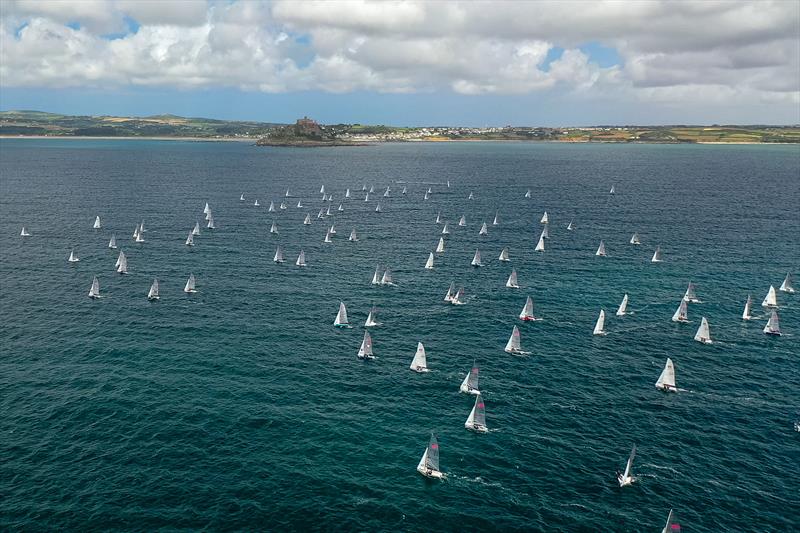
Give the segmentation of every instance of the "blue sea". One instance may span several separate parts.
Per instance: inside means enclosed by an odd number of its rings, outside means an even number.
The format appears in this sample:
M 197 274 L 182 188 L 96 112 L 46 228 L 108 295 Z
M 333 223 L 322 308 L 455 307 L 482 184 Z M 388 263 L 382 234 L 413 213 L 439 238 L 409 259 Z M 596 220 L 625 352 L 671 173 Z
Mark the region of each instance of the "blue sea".
M 0 148 L 0 529 L 34 531 L 182 530 L 375 531 L 661 531 L 670 509 L 686 532 L 800 530 L 800 392 L 800 296 L 777 292 L 783 337 L 762 334 L 767 315 L 760 304 L 771 284 L 778 288 L 788 271 L 800 277 L 800 148 L 796 146 L 727 146 L 494 143 L 393 144 L 348 148 L 260 148 L 248 144 L 134 140 L 5 140 Z M 457 392 L 473 361 L 478 363 L 490 432 L 476 435 L 463 427 L 475 399 Z M 431 482 L 414 471 L 433 431 L 438 436 L 444 481 Z M 375 304 L 382 325 L 371 330 L 376 361 L 357 360 L 366 314 Z M 322 185 L 332 194 L 337 234 L 330 245 L 322 242 L 332 219 L 318 220 Z M 680 393 L 664 394 L 653 387 L 668 357 L 674 361 Z M 689 325 L 669 321 L 691 280 L 702 303 L 689 304 Z M 638 448 L 632 485 L 621 490 L 615 479 L 634 443 Z M 439 211 L 452 231 L 432 271 L 422 268 L 440 238 Z M 408 369 L 418 341 L 425 343 L 431 373 L 417 374 Z M 451 281 L 465 288 L 467 305 L 451 306 L 442 300 Z M 502 351 L 514 325 L 519 325 L 525 357 Z M 393 270 L 394 288 L 370 285 L 376 265 Z M 714 344 L 705 346 L 692 339 L 702 316 L 708 319 Z M 543 321 L 523 323 L 517 317 L 529 295 Z M 551 220 L 545 253 L 534 252 L 545 210 Z M 347 305 L 353 329 L 332 327 L 340 300 Z M 591 335 L 599 310 L 605 308 L 607 337 Z M 113 271 L 119 250 L 128 255 L 128 276 Z M 754 321 L 740 320 L 748 293 L 754 298 Z M 183 242 L 197 220 L 203 228 L 192 249 Z M 613 316 L 625 292 L 630 295 L 629 316 Z M 206 230 L 202 209 L 209 202 L 217 229 Z M 145 297 L 154 277 L 160 281 L 160 302 Z M 93 275 L 99 277 L 101 300 L 87 298 Z M 288 209 L 267 213 L 270 200 L 277 206 L 289 188 Z M 182 292 L 190 272 L 197 276 L 197 294 Z M 144 243 L 134 244 L 131 233 L 144 220 Z M 522 288 L 504 287 L 513 267 Z M 306 252 L 307 268 L 293 265 L 301 248 Z M 649 262 L 657 245 L 663 251 L 663 263 Z M 477 248 L 486 266 L 469 266 Z M 271 261 L 279 244 L 287 263 Z M 640 233 L 642 246 L 628 244 L 633 231 Z M 609 256 L 594 256 L 602 238 Z M 511 262 L 497 261 L 507 245 Z M 73 247 L 81 262 L 66 262 Z M 120 249 L 106 247 L 113 232 Z M 362 185 L 376 189 L 366 202 Z M 361 241 L 347 242 L 353 227 Z M 490 233 L 477 235 L 484 220 Z M 97 214 L 104 226 L 91 229 Z

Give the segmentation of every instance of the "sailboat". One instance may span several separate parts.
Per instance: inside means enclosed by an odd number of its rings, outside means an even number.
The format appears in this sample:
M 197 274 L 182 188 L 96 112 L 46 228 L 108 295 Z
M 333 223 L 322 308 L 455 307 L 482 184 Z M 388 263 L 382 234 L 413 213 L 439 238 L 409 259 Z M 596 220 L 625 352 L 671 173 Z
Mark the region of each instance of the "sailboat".
M 372 278 L 371 284 L 374 285 L 379 285 L 380 283 L 380 275 L 379 271 L 380 269 L 380 265 L 376 265 L 376 268 Z
M 394 285 L 392 277 L 391 270 L 387 267 L 383 274 L 381 281 L 381 285 L 395 286 Z
M 101 227 L 101 223 L 99 215 L 97 216 L 96 217 L 93 225 L 93 229 L 100 229 Z
M 285 202 L 282 201 L 279 206 L 279 209 L 281 210 L 285 210 L 289 207 L 288 206 Z
M 661 246 L 657 246 L 651 259 L 651 262 L 655 263 L 660 262 L 662 262 L 662 253 L 660 247 Z
M 442 253 L 445 251 L 445 247 L 444 238 L 440 236 L 439 242 L 436 249 L 436 253 Z
M 208 214 L 210 211 L 210 207 L 207 201 L 205 204 L 205 206 L 203 212 L 204 214 Z
M 325 243 L 332 243 L 331 235 L 330 231 L 327 231 L 324 240 Z
M 195 236 L 199 236 L 201 232 L 200 233 L 200 228 L 199 221 L 196 221 L 196 223 L 192 231 L 192 234 Z
M 72 249 L 68 258 L 68 262 L 73 263 L 79 262 L 79 259 L 77 255 L 75 254 L 74 249 L 73 250 Z
M 437 212 L 437 216 L 435 222 L 437 224 L 441 223 L 441 212 Z
M 149 290 L 147 297 L 149 301 L 155 301 L 160 299 L 159 292 L 159 286 L 157 278 L 155 278 Z
M 387 187 L 383 195 L 383 197 L 389 197 L 390 189 L 388 186 Z
M 615 193 L 615 186 L 612 185 L 610 190 L 609 194 L 614 195 Z
M 540 220 L 540 223 L 543 224 L 548 224 L 549 222 L 549 218 L 547 213 L 546 210 Z
M 541 236 L 546 239 L 549 239 L 549 224 L 545 224 L 542 231 Z
M 471 262 L 471 265 L 475 267 L 480 267 L 484 265 L 481 262 L 481 258 L 479 250 L 476 249 L 475 255 L 474 256 Z
M 463 300 L 464 296 L 464 290 L 462 286 L 453 296 L 451 300 L 451 304 L 456 305 L 464 305 L 467 303 Z
M 134 240 L 138 237 L 140 233 L 139 227 L 138 224 L 135 228 L 135 229 L 132 236 Z
M 323 184 L 320 189 L 320 194 L 325 194 L 325 188 L 324 184 Z
M 285 194 L 285 197 L 290 197 L 290 191 L 288 187 Z
M 505 286 L 508 288 L 520 288 L 517 281 L 517 274 L 515 269 L 512 269 L 512 271 L 507 281 Z
M 367 192 L 371 193 L 369 194 L 374 193 L 374 185 L 371 185 L 369 191 Z
M 113 249 L 117 249 L 116 239 L 114 234 L 112 234 L 108 244 L 108 248 Z
M 366 192 L 364 201 L 367 202 L 369 201 L 369 193 L 367 193 Z
M 368 331 L 365 331 L 364 336 L 360 348 L 358 352 L 358 358 L 363 359 L 376 359 L 373 353 L 372 344 L 372 340 L 370 335 Z
M 273 221 L 271 225 L 270 232 L 272 234 L 278 234 L 278 231 L 276 223 Z
M 498 214 L 497 210 L 496 212 L 492 223 L 493 226 L 495 226 L 499 225 Z
M 480 394 L 479 387 L 479 369 L 476 362 L 473 362 L 471 369 L 460 385 L 459 392 L 469 394 Z
M 544 233 L 542 233 L 539 239 L 535 248 L 535 251 L 541 252 L 545 252 L 545 248 Z
M 303 222 L 304 225 L 311 225 L 312 221 L 311 220 L 310 213 L 307 213 Z
M 296 206 L 298 208 L 303 208 L 302 201 L 301 199 L 298 199 Z
M 627 307 L 629 298 L 627 293 L 625 293 L 618 309 L 615 314 L 617 315 L 615 316 L 625 316 L 627 313 Z
M 278 245 L 275 252 L 273 261 L 276 263 L 282 263 L 284 262 L 283 253 L 280 245 Z
M 702 316 L 701 323 L 693 339 L 704 344 L 712 344 L 712 339 L 711 341 L 708 322 L 706 318 Z
M 417 466 L 417 471 L 425 477 L 435 479 L 444 479 L 446 475 L 439 470 L 439 448 L 437 440 L 434 434 L 432 432 L 431 435 L 430 442 L 425 450 L 421 459 Z
M 680 533 L 681 529 L 680 525 L 674 521 L 673 516 L 673 511 L 674 510 L 670 509 L 667 521 L 661 533 Z
M 570 231 L 573 231 L 574 229 L 573 221 L 571 220 L 566 229 Z
M 245 197 L 244 193 L 241 193 L 240 198 L 239 200 L 243 202 L 244 200 L 245 202 Z
M 373 327 L 381 325 L 381 323 L 377 321 L 376 317 L 378 310 L 374 305 L 370 310 L 370 311 L 363 327 Z
M 139 232 L 142 233 L 146 232 L 145 227 L 143 219 L 142 221 L 139 225 Z
M 331 235 L 335 235 L 336 234 L 335 221 L 331 224 L 329 231 L 329 232 Z
M 778 307 L 777 303 L 775 287 L 771 285 L 769 289 L 768 293 L 762 302 L 762 306 L 769 308 L 774 308 Z
M 626 465 L 625 469 L 623 473 L 618 475 L 617 477 L 620 487 L 624 487 L 629 485 L 633 483 L 636 479 L 632 474 L 632 466 L 635 456 L 636 452 L 636 448 L 635 444 L 634 444 Z
M 142 235 L 141 231 L 137 231 L 134 238 L 136 243 L 141 243 L 145 242 L 145 241 Z
M 449 232 L 448 223 L 445 223 L 441 233 L 444 235 L 451 233 Z
M 751 310 L 752 304 L 752 300 L 751 295 L 748 294 L 744 309 L 742 316 L 743 321 L 744 320 L 750 320 L 752 319 Z
M 787 273 L 786 277 L 779 288 L 780 291 L 792 294 L 795 293 L 795 290 L 792 282 L 791 273 Z
M 192 233 L 193 232 L 190 232 L 187 237 L 185 243 L 186 246 L 194 246 L 193 237 L 194 237 Z
M 474 199 L 474 195 L 471 191 L 468 197 L 468 200 L 472 200 Z
M 501 251 L 499 258 L 499 261 L 507 262 L 510 261 L 509 255 L 509 251 L 508 247 L 504 247 Z
M 326 211 L 325 216 L 329 216 L 328 217 L 332 216 L 331 209 L 330 205 L 329 205 Z
M 606 257 L 607 253 L 606 255 L 605 245 L 603 240 L 601 240 L 598 248 L 595 255 L 597 256 Z
M 485 412 L 485 405 L 482 396 L 479 392 L 476 396 L 474 405 L 465 423 L 465 428 L 480 433 L 487 433 L 488 429 L 486 425 Z
M 514 326 L 510 337 L 505 347 L 504 351 L 516 355 L 526 355 L 531 352 L 526 352 L 521 349 L 520 333 L 518 327 Z
M 455 283 L 453 282 L 452 281 L 444 298 L 445 303 L 446 302 L 452 302 L 453 298 L 455 294 Z
M 375 211 L 375 212 L 379 213 L 382 212 L 381 206 L 379 202 L 376 206 Z
M 673 361 L 669 358 L 667 358 L 665 366 L 660 375 L 655 385 L 656 388 L 665 392 L 678 392 L 675 379 L 675 371 Z
M 466 222 L 465 215 L 462 215 L 460 219 L 459 220 L 458 225 L 459 227 L 463 227 L 466 226 Z
M 435 253 L 431 252 L 426 263 L 424 268 L 430 270 L 434 269 L 434 254 Z
M 296 262 L 296 266 L 300 267 L 304 267 L 307 266 L 305 258 L 305 254 L 303 250 L 300 250 L 300 252 L 298 258 Z
M 417 350 L 410 366 L 410 369 L 416 372 L 421 373 L 429 372 L 429 369 L 427 368 L 426 353 L 425 349 L 422 343 L 418 342 Z
M 605 317 L 605 313 L 603 309 L 601 309 L 595 326 L 593 331 L 593 335 L 602 336 L 606 335 L 607 333 L 604 328 Z
M 362 187 L 363 188 L 360 190 L 365 191 L 367 190 L 366 184 L 363 184 Z
M 683 298 L 686 302 L 695 303 L 702 303 L 697 297 L 694 284 L 690 281 Z
M 531 198 L 531 191 L 532 190 L 528 189 L 525 194 L 524 197 L 527 198 Z
M 687 303 L 685 299 L 682 299 L 677 310 L 676 310 L 671 319 L 673 322 L 688 323 Z
M 344 210 L 343 204 L 340 203 L 339 207 L 337 209 L 338 212 L 343 212 Z
M 640 245 L 641 243 L 639 235 L 637 232 L 634 232 L 629 242 L 633 245 Z
M 351 231 L 350 235 L 348 240 L 352 242 L 356 242 L 359 240 L 355 229 L 354 227 Z
M 344 303 L 340 301 L 339 308 L 335 319 L 333 325 L 339 328 L 351 328 L 348 320 L 346 308 Z
M 487 226 L 485 222 L 483 222 L 479 232 L 479 235 L 488 235 L 488 230 Z
M 216 229 L 216 228 L 213 216 L 208 220 L 207 227 L 209 229 Z
M 186 283 L 184 288 L 184 292 L 189 294 L 197 292 L 195 287 L 196 283 L 196 279 L 194 275 L 190 273 L 190 275 Z
M 89 298 L 95 299 L 100 298 L 99 286 L 99 282 L 96 276 L 94 276 L 90 290 L 88 294 Z
M 407 193 L 407 188 L 404 186 L 401 193 L 402 195 L 406 195 Z
M 120 251 L 119 257 L 118 257 L 116 265 L 117 272 L 121 274 L 127 274 L 127 259 L 124 252 Z
M 325 215 L 325 209 L 323 208 L 321 208 L 317 216 L 318 219 L 323 219 Z
M 260 207 L 260 204 L 258 199 L 256 199 L 253 205 L 256 207 Z M 270 206 L 273 212 L 275 209 L 274 210 L 274 205 L 271 201 Z
M 345 198 L 349 198 L 351 197 L 351 193 L 349 188 L 346 189 Z
M 777 312 L 774 308 L 768 321 L 763 330 L 764 334 L 770 335 L 781 336 L 780 326 Z
M 532 298 L 528 296 L 525 304 L 522 310 L 519 315 L 519 318 L 524 321 L 536 321 L 541 319 L 534 316 L 533 311 L 534 306 Z

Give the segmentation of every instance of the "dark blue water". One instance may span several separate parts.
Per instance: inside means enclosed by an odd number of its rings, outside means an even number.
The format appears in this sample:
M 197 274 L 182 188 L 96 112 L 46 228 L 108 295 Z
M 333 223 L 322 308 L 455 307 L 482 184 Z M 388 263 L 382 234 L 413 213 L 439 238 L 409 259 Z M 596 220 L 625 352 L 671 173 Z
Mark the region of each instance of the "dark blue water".
M 800 417 L 800 295 L 778 294 L 784 337 L 766 337 L 760 299 L 790 271 L 800 276 L 800 150 L 791 146 L 704 146 L 505 144 L 397 144 L 363 148 L 302 150 L 252 147 L 245 144 L 121 141 L 2 140 L 0 152 L 0 528 L 46 530 L 168 529 L 461 531 L 465 530 L 660 531 L 671 507 L 686 531 L 785 531 L 798 530 Z M 456 392 L 474 358 L 480 365 L 490 433 L 479 436 L 463 429 L 473 399 Z M 432 430 L 438 434 L 446 481 L 429 483 L 414 471 Z M 335 196 L 334 211 L 349 186 L 354 196 L 337 217 L 334 244 L 322 243 L 328 223 L 316 219 L 322 183 Z M 372 330 L 376 360 L 366 363 L 355 358 L 370 305 L 378 306 L 383 326 Z M 667 357 L 674 359 L 681 394 L 664 395 L 653 387 Z M 191 250 L 182 243 L 208 201 L 219 229 L 203 231 Z M 669 321 L 690 279 L 703 303 L 690 305 L 688 326 Z M 439 240 L 438 210 L 451 222 L 451 235 L 432 272 L 422 267 Z M 620 490 L 614 478 L 636 442 L 635 485 Z M 431 373 L 418 375 L 407 370 L 419 340 L 426 345 Z M 112 231 L 128 257 L 129 275 L 114 273 L 115 252 L 105 247 Z M 376 263 L 393 268 L 396 288 L 369 285 Z M 502 348 L 517 323 L 528 357 L 508 356 Z M 442 301 L 450 281 L 465 286 L 468 304 L 457 308 Z M 708 317 L 715 344 L 707 347 L 691 340 L 702 316 Z M 534 253 L 544 209 L 552 220 L 546 253 Z M 542 321 L 523 324 L 516 318 L 529 294 Z M 354 329 L 332 328 L 339 300 L 346 302 Z M 608 312 L 606 338 L 590 335 L 600 308 Z M 293 196 L 286 211 L 266 213 L 270 199 L 279 202 L 288 186 Z M 161 281 L 161 302 L 151 304 L 145 297 L 154 276 Z M 748 293 L 754 296 L 756 321 L 739 318 Z M 625 291 L 630 295 L 629 317 L 612 316 Z M 135 246 L 130 234 L 144 219 L 146 243 Z M 86 298 L 94 274 L 99 278 L 103 299 Z M 497 209 L 501 224 L 479 238 L 480 222 L 490 223 Z M 197 295 L 181 292 L 190 271 L 197 276 Z M 521 290 L 503 287 L 512 267 L 518 271 Z M 486 266 L 477 270 L 468 264 L 479 247 Z M 271 261 L 279 242 L 288 261 L 281 266 Z M 307 254 L 307 269 L 293 266 L 301 247 Z M 392 195 L 373 212 L 385 185 L 392 185 Z M 496 261 L 503 246 L 511 248 L 511 264 Z M 377 187 L 369 202 L 363 202 L 362 183 Z M 655 246 L 661 245 L 664 263 L 649 263 Z M 641 234 L 642 247 L 627 244 L 634 230 Z M 361 242 L 346 242 L 351 227 L 357 227 Z M 601 238 L 610 256 L 593 256 Z M 82 261 L 66 262 L 72 246 Z M 91 229 L 97 213 L 105 226 Z M 281 234 L 268 234 L 274 219 Z M 18 237 L 24 224 L 33 236 Z M 301 225 L 307 211 L 315 222 Z M 463 213 L 467 227 L 454 225 Z

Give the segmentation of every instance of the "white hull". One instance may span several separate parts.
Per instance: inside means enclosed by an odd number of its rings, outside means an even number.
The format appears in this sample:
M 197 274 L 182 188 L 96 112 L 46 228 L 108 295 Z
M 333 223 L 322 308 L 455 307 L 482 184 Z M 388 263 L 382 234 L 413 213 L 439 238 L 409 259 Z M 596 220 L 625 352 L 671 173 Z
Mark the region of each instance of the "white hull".
M 478 433 L 488 433 L 488 428 L 485 426 L 478 424 L 467 422 L 465 424 L 465 428 L 469 430 L 474 431 Z

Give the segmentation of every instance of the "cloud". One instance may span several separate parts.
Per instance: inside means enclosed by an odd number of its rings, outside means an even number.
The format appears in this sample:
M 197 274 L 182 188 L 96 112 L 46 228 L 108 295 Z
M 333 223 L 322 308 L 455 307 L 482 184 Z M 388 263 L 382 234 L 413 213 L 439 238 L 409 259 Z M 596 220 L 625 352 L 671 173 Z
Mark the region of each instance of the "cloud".
M 452 92 L 468 95 L 557 93 L 583 98 L 609 98 L 679 103 L 683 97 L 706 98 L 710 105 L 743 101 L 796 102 L 800 99 L 800 3 L 777 0 L 671 2 L 659 0 L 632 2 L 611 0 L 560 2 L 491 1 L 453 2 L 351 0 L 347 1 L 193 1 L 5 0 L 0 20 L 0 85 L 10 87 L 81 87 L 160 86 L 182 88 L 230 87 L 267 92 L 310 90 L 334 92 L 370 91 L 387 93 Z M 601 67 L 585 46 L 592 42 L 617 51 L 621 64 Z M 548 56 L 555 46 L 565 51 L 551 62 Z M 112 40 L 102 36 L 114 32 L 123 33 Z M 130 19 L 139 25 L 135 31 L 128 29 Z

